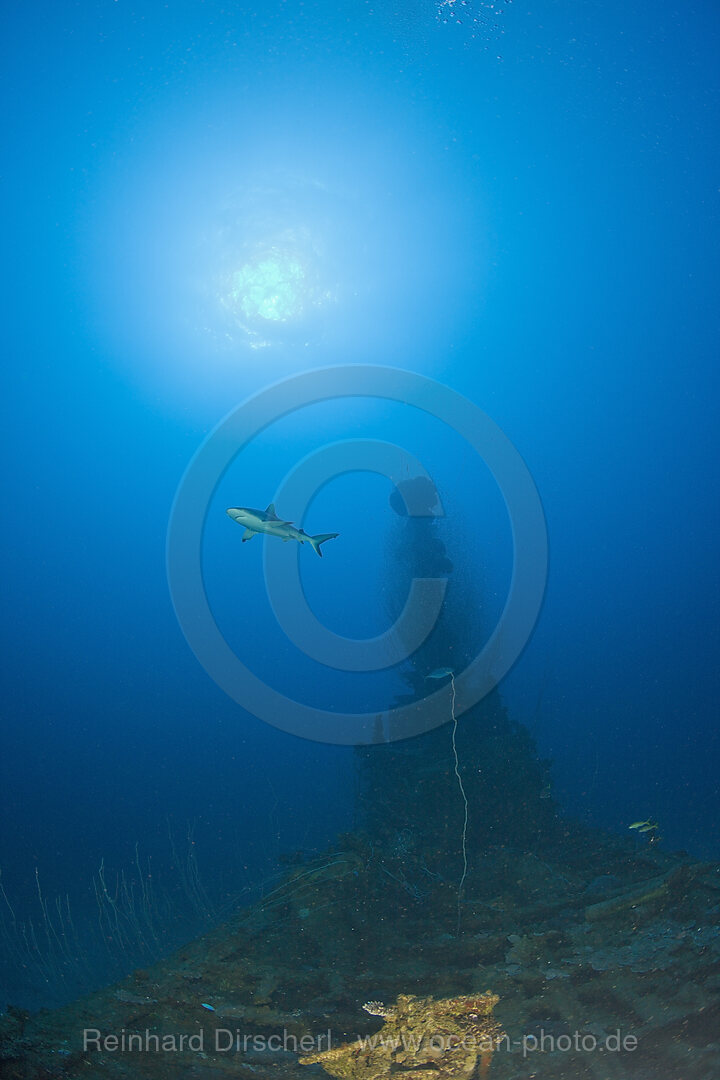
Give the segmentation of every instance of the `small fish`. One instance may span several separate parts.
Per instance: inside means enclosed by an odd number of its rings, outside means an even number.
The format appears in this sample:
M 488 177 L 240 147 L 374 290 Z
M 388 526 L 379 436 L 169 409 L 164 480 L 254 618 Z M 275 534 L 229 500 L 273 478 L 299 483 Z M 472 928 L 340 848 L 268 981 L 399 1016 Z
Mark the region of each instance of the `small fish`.
M 424 677 L 427 679 L 438 679 L 455 676 L 454 670 L 448 667 L 441 667 L 436 669 Z
M 640 833 L 656 832 L 659 827 L 658 823 L 651 820 L 647 820 L 645 821 L 640 821 L 632 823 L 629 827 L 630 830 L 636 830 Z
M 215 1008 L 211 1005 L 207 1003 L 201 1003 L 201 1007 L 209 1011 L 215 1011 Z

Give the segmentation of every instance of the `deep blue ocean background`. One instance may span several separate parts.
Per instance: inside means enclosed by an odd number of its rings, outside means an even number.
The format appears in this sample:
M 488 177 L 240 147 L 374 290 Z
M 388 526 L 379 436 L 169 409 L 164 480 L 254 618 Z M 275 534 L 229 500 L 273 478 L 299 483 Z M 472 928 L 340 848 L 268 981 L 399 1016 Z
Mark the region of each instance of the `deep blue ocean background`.
M 3 508 L 2 737 L 0 747 L 0 879 L 19 917 L 38 918 L 37 880 L 45 897 L 69 894 L 79 922 L 93 914 L 92 878 L 102 861 L 116 871 L 133 863 L 136 844 L 160 881 L 174 881 L 167 833 L 182 847 L 191 828 L 202 882 L 219 906 L 273 873 L 282 852 L 322 850 L 354 821 L 353 751 L 289 736 L 246 713 L 211 681 L 190 650 L 174 616 L 165 569 L 166 532 L 175 492 L 193 453 L 222 417 L 252 393 L 295 373 L 337 364 L 384 364 L 425 374 L 465 394 L 496 421 L 521 453 L 541 494 L 549 528 L 550 570 L 544 606 L 531 641 L 501 687 L 504 701 L 553 763 L 554 792 L 568 815 L 623 834 L 632 820 L 657 818 L 665 844 L 707 859 L 720 857 L 718 474 L 720 13 L 714 3 L 601 3 L 597 0 L 451 4 L 272 1 L 262 4 L 85 0 L 74 4 L 6 4 L 3 17 Z M 422 460 L 442 491 L 452 561 L 485 593 L 483 618 L 496 617 L 508 587 L 512 543 L 501 504 L 457 439 L 411 409 L 359 401 L 310 409 L 263 433 L 233 476 L 235 505 L 264 507 L 296 460 L 333 439 L 369 435 L 401 444 Z M 324 674 L 283 639 L 264 596 L 261 541 L 245 546 L 219 503 L 208 524 L 205 574 L 211 601 L 233 647 L 268 680 L 325 708 L 380 708 L 400 684 Z M 323 622 L 351 638 L 378 634 L 387 623 L 387 546 L 393 515 L 388 481 L 355 473 L 328 484 L 310 508 L 307 531 L 339 531 L 321 563 L 307 547 L 300 552 L 308 599 Z M 314 268 L 313 318 L 271 322 L 266 339 L 229 309 L 222 282 L 237 253 L 280 236 Z

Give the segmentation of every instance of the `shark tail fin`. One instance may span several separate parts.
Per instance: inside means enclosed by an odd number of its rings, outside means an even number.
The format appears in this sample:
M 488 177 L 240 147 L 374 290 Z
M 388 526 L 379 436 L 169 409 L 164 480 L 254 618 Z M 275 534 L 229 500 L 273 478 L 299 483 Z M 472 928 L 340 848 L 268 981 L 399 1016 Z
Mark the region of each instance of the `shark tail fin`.
M 307 534 L 306 538 L 318 555 L 318 556 L 322 557 L 321 545 L 325 542 L 336 537 L 340 534 L 334 533 L 330 534 L 317 534 L 313 536 Z

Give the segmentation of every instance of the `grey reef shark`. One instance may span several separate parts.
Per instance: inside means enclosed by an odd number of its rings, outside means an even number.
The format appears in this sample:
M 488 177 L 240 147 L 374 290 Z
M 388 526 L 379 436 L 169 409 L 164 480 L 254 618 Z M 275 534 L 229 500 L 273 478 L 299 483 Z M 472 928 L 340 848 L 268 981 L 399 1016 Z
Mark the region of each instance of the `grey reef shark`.
M 281 519 L 276 515 L 275 507 L 272 502 L 265 511 L 242 507 L 229 508 L 225 511 L 232 520 L 245 527 L 242 539 L 243 543 L 251 539 L 257 534 L 265 534 L 278 537 L 284 541 L 295 540 L 302 544 L 306 542 L 310 544 L 318 555 L 322 557 L 321 545 L 326 541 L 338 537 L 338 533 L 310 535 L 295 527 L 291 522 Z

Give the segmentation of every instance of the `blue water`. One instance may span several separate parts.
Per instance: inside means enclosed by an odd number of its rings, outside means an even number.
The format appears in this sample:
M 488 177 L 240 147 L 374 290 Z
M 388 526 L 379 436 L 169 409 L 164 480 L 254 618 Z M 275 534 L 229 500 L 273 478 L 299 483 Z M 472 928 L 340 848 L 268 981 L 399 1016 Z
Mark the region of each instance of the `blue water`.
M 553 763 L 554 792 L 568 815 L 622 833 L 639 817 L 659 820 L 665 844 L 707 859 L 720 855 L 718 696 L 718 168 L 718 13 L 715 4 L 559 2 L 489 4 L 272 2 L 264 4 L 88 2 L 7 7 L 2 68 L 6 107 L 4 139 L 3 590 L 0 879 L 18 914 L 38 919 L 37 879 L 48 898 L 69 893 L 79 914 L 94 909 L 91 881 L 101 862 L 117 871 L 132 864 L 136 847 L 171 881 L 168 829 L 183 841 L 192 822 L 202 880 L 221 901 L 273 873 L 283 851 L 323 849 L 355 820 L 353 751 L 291 735 L 257 718 L 223 692 L 195 658 L 175 617 L 166 574 L 165 539 L 176 490 L 194 453 L 220 420 L 251 395 L 291 375 L 341 364 L 387 365 L 428 376 L 469 398 L 499 425 L 526 463 L 542 500 L 549 538 L 549 573 L 542 613 L 523 653 L 501 684 L 503 700 Z M 359 398 L 310 406 L 269 426 L 233 465 L 210 502 L 202 565 L 210 604 L 231 647 L 259 677 L 293 698 L 333 711 L 383 710 L 402 686 L 396 672 L 349 673 L 322 667 L 287 640 L 266 600 L 262 540 L 244 545 L 224 506 L 265 507 L 298 460 L 337 439 L 375 438 L 399 444 L 431 473 L 443 500 L 445 537 L 458 578 L 478 588 L 477 648 L 500 615 L 512 574 L 512 535 L 498 488 L 458 435 L 408 405 Z M 373 637 L 397 615 L 392 584 L 406 585 L 406 568 L 388 562 L 392 485 L 386 477 L 356 472 L 337 476 L 319 492 L 303 523 L 309 532 L 338 531 L 321 562 L 306 545 L 299 551 L 307 600 L 322 623 L 346 637 Z M 262 310 L 275 272 L 285 281 L 276 308 Z

